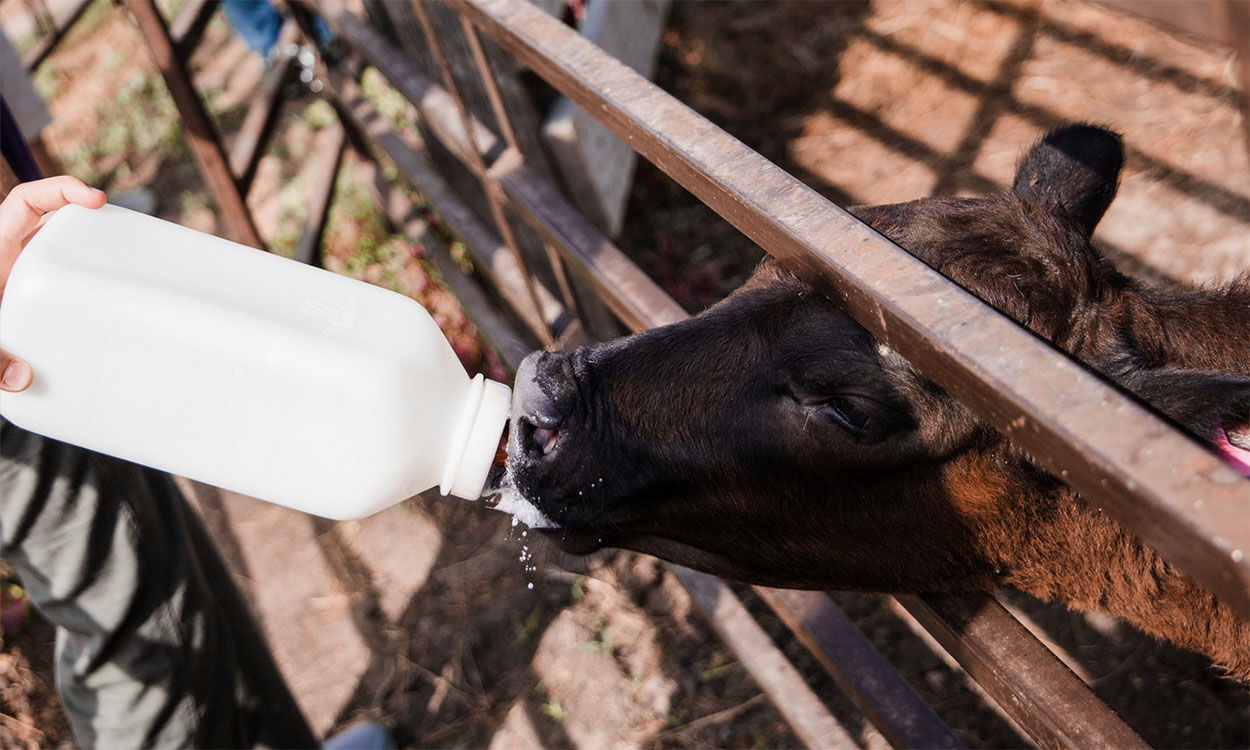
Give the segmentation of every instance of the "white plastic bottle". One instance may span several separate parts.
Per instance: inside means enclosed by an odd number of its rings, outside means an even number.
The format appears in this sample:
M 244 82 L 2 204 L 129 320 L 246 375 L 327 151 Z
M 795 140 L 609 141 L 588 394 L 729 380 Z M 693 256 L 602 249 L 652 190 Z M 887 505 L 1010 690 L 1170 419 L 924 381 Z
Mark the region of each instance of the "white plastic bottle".
M 340 519 L 363 517 L 436 485 L 443 494 L 479 498 L 509 412 L 510 392 L 506 385 L 467 374 L 428 312 L 405 296 L 115 206 L 93 210 L 71 204 L 57 211 L 29 242 L 14 267 L 0 303 L 0 346 L 31 363 L 33 386 L 21 393 L 0 392 L 0 415 L 33 432 L 321 516 Z

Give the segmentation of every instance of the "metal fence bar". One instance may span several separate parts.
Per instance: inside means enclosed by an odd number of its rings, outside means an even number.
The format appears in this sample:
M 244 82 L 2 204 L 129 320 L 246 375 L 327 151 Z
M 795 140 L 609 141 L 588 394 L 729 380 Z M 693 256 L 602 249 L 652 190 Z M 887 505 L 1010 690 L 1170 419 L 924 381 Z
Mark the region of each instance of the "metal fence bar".
M 92 0 L 80 0 L 61 22 L 55 23 L 53 29 L 41 38 L 29 49 L 22 56 L 22 63 L 28 71 L 33 71 L 46 59 L 88 8 Z
M 577 274 L 586 280 L 612 312 L 631 330 L 635 331 L 679 321 L 687 317 L 685 311 L 592 224 L 573 208 L 546 182 L 534 175 L 521 160 L 505 157 L 500 158 L 491 169 L 520 215 L 547 243 L 560 249 Z
M 510 151 L 519 156 L 523 153 L 498 87 L 494 73 L 482 47 L 476 28 L 464 18 L 460 17 L 461 26 L 480 79 L 481 80 L 493 113 Z M 543 246 L 550 266 L 554 274 L 562 297 L 568 309 L 577 316 L 578 305 L 568 280 L 565 266 L 557 251 L 550 242 L 544 241 Z M 493 172 L 489 172 L 488 177 L 497 186 L 498 181 Z M 413 0 L 419 4 L 424 0 Z
M 160 71 L 181 116 L 185 134 L 200 171 L 219 210 L 225 217 L 225 233 L 233 240 L 258 248 L 265 248 L 243 196 L 230 170 L 220 138 L 193 85 L 181 58 L 176 54 L 167 26 L 153 0 L 126 0 L 126 5 L 136 20 L 155 63 Z
M 483 123 L 470 116 L 470 127 L 491 173 L 499 182 L 514 209 L 548 243 L 565 252 L 565 260 L 573 264 L 574 270 L 591 284 L 611 310 L 626 326 L 635 331 L 684 319 L 687 314 L 590 223 L 575 211 L 552 208 L 568 202 L 544 181 L 536 176 L 516 153 L 503 158 L 503 146 Z M 325 17 L 332 27 L 354 49 L 365 57 L 417 110 L 429 131 L 466 166 L 473 167 L 465 132 L 451 97 L 440 87 L 432 83 L 394 49 L 387 40 L 349 12 L 341 11 Z M 320 12 L 320 5 L 303 0 L 298 5 Z
M 894 747 L 935 748 L 955 748 L 963 746 L 932 711 L 898 675 L 854 624 L 824 593 L 755 587 L 755 591 L 775 612 L 837 683 L 844 693 L 851 697 Z
M 332 124 L 318 137 L 310 181 L 305 193 L 305 200 L 308 210 L 294 252 L 294 259 L 312 265 L 321 266 L 321 245 L 338 174 L 346 142 L 346 130 L 340 120 Z
M 347 123 L 376 143 L 409 182 L 415 186 L 470 250 L 476 266 L 484 273 L 537 340 L 540 331 L 561 332 L 570 321 L 564 307 L 536 280 L 533 287 L 539 299 L 539 311 L 535 310 L 521 281 L 522 271 L 511 254 L 442 178 L 392 130 L 384 117 L 363 97 L 354 81 L 331 71 L 326 75 L 326 90 Z
M 836 720 L 725 583 L 715 577 L 680 566 L 669 564 L 671 569 L 707 616 L 720 636 L 727 642 L 733 644 L 739 659 L 772 699 L 776 707 L 803 743 L 812 748 L 855 748 L 859 746 L 844 727 Z
M 265 73 L 252 99 L 239 130 L 235 135 L 228 157 L 231 172 L 245 195 L 248 190 L 265 143 L 282 100 L 282 90 L 291 70 L 293 59 L 283 53 Z M 288 20 L 280 31 L 277 43 L 278 49 L 283 49 L 298 38 L 298 29 L 294 21 Z
M 755 241 L 849 310 L 862 324 L 1075 488 L 1203 584 L 1244 617 L 1250 616 L 1250 505 L 1244 502 L 1244 482 L 1214 455 L 1123 394 L 879 235 L 663 91 L 530 4 L 495 0 L 451 0 L 452 4 L 498 44 L 586 110 Z
M 422 247 L 426 258 L 458 301 L 489 347 L 495 351 L 509 372 L 514 372 L 532 349 L 525 336 L 497 309 L 496 304 L 489 299 L 478 282 L 460 268 L 451 258 L 422 212 L 414 205 L 410 196 L 400 186 L 385 179 L 374 162 L 369 162 L 374 177 L 366 186 L 391 226 L 401 232 L 409 241 Z
M 1105 706 L 1093 712 L 1087 699 L 1089 688 L 993 598 L 980 595 L 900 595 L 895 598 L 942 644 L 1028 735 L 1041 747 L 1063 747 L 1146 748 L 1150 745 Z
M 462 16 L 459 18 L 470 52 L 495 118 L 508 147 L 520 153 L 522 152 L 509 115 L 503 101 L 492 69 L 485 55 L 477 29 Z M 413 0 L 419 6 L 423 0 Z
M 220 4 L 219 0 L 188 0 L 169 24 L 170 35 L 177 53 L 181 59 L 187 60 L 198 44 L 207 26 Z
M 487 172 L 486 164 L 481 153 L 475 148 L 468 148 L 472 170 L 482 185 L 496 230 L 515 258 L 531 301 L 536 311 L 541 309 L 532 275 L 527 272 L 525 260 L 504 210 L 504 199 L 498 184 Z M 431 22 L 423 0 L 412 0 L 412 6 L 424 34 L 430 52 L 441 73 L 446 91 L 450 94 L 456 105 L 464 132 L 473 132 L 473 120 L 458 89 L 448 60 Z M 540 339 L 545 346 L 553 346 L 556 337 L 544 327 L 538 331 Z M 505 125 L 505 132 L 511 137 L 511 125 Z M 481 73 L 489 80 L 490 75 L 488 70 Z M 494 92 L 492 84 L 487 89 Z
M 316 13 L 328 23 L 334 32 L 381 74 L 406 99 L 418 109 L 423 123 L 447 150 L 468 169 L 472 170 L 476 161 L 471 152 L 474 146 L 484 163 L 489 167 L 507 146 L 487 127 L 472 117 L 473 147 L 465 133 L 456 103 L 448 92 L 428 79 L 383 36 L 362 20 L 344 9 L 324 7 L 324 3 L 307 0 L 292 0 L 296 8 Z

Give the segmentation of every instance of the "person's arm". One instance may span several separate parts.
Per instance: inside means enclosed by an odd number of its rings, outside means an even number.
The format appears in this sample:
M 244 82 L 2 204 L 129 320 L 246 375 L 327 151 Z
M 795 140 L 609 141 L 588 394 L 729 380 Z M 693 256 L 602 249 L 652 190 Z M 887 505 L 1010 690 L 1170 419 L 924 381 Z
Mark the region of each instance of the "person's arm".
M 0 204 L 0 299 L 14 264 L 26 242 L 41 224 L 45 215 L 70 203 L 97 209 L 106 202 L 105 194 L 74 177 L 58 176 L 17 185 Z M 30 365 L 0 349 L 0 390 L 20 391 L 30 386 L 33 378 Z

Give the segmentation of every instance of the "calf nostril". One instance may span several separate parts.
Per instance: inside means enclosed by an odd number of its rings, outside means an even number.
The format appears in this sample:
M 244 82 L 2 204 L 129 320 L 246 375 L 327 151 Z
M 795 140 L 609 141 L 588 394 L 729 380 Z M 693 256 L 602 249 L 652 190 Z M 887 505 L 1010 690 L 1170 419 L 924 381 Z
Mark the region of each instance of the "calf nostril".
M 532 459 L 539 459 L 550 455 L 555 449 L 559 440 L 560 434 L 558 427 L 544 427 L 537 424 L 528 417 L 522 417 L 519 421 L 519 428 L 517 436 L 517 445 Z
M 535 352 L 526 358 L 518 369 L 513 392 L 513 418 L 523 426 L 517 444 L 533 459 L 547 457 L 557 450 L 561 434 L 567 427 L 576 401 L 576 384 L 569 362 L 569 355 L 561 353 Z
M 557 429 L 551 429 L 540 427 L 536 427 L 532 436 L 534 443 L 541 451 L 542 455 L 549 455 L 554 448 L 558 440 L 559 432 Z

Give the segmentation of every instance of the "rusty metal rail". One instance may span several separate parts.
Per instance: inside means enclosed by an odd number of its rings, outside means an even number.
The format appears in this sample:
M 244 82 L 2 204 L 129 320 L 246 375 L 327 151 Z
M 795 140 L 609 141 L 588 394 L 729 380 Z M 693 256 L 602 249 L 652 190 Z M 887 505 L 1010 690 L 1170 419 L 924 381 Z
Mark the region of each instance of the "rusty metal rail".
M 213 197 L 226 220 L 226 232 L 232 240 L 258 248 L 263 245 L 239 184 L 233 176 L 221 139 L 192 82 L 164 19 L 153 0 L 126 0 L 126 6 L 134 17 L 180 114 L 191 150 Z
M 671 569 L 696 601 L 723 640 L 733 645 L 740 660 L 774 702 L 778 710 L 805 745 L 812 748 L 853 747 L 857 745 L 846 730 L 829 713 L 793 667 L 725 583 L 712 576 L 679 566 L 669 565 Z M 917 747 L 960 747 L 956 744 L 917 745 Z
M 230 172 L 245 195 L 251 183 L 266 138 L 274 122 L 279 105 L 283 86 L 290 76 L 294 58 L 282 53 L 265 73 L 245 115 L 228 153 Z M 281 29 L 276 44 L 281 51 L 298 38 L 298 30 L 294 22 L 288 21 Z
M 53 28 L 32 45 L 22 56 L 22 63 L 28 70 L 33 71 L 47 58 L 86 11 L 92 0 L 78 0 L 61 20 L 51 19 Z
M 894 747 L 937 748 L 962 747 L 959 742 L 925 704 L 903 683 L 901 678 L 868 641 L 846 614 L 831 604 L 829 598 L 822 593 L 757 587 L 755 591 L 774 611 L 833 678 L 843 692 L 849 696 Z
M 169 34 L 180 59 L 187 59 L 197 46 L 206 28 L 220 4 L 217 0 L 188 0 L 169 23 Z
M 1082 748 L 1090 747 L 1119 748 L 1146 747 L 1145 741 L 1123 722 L 1109 720 L 1105 715 L 1075 709 L 1086 701 L 1088 688 L 1034 636 L 993 598 L 979 595 L 900 595 L 896 598 L 942 645 L 1020 727 L 1043 746 Z
M 369 138 L 393 161 L 399 170 L 422 194 L 470 250 L 475 264 L 490 280 L 535 340 L 541 340 L 543 331 L 554 331 L 558 335 L 569 325 L 569 317 L 563 306 L 542 284 L 535 280 L 534 288 L 539 301 L 539 311 L 535 311 L 522 281 L 521 270 L 513 255 L 458 196 L 453 188 L 395 133 L 386 120 L 365 99 L 351 78 L 332 71 L 327 74 L 327 88 L 345 121 Z

